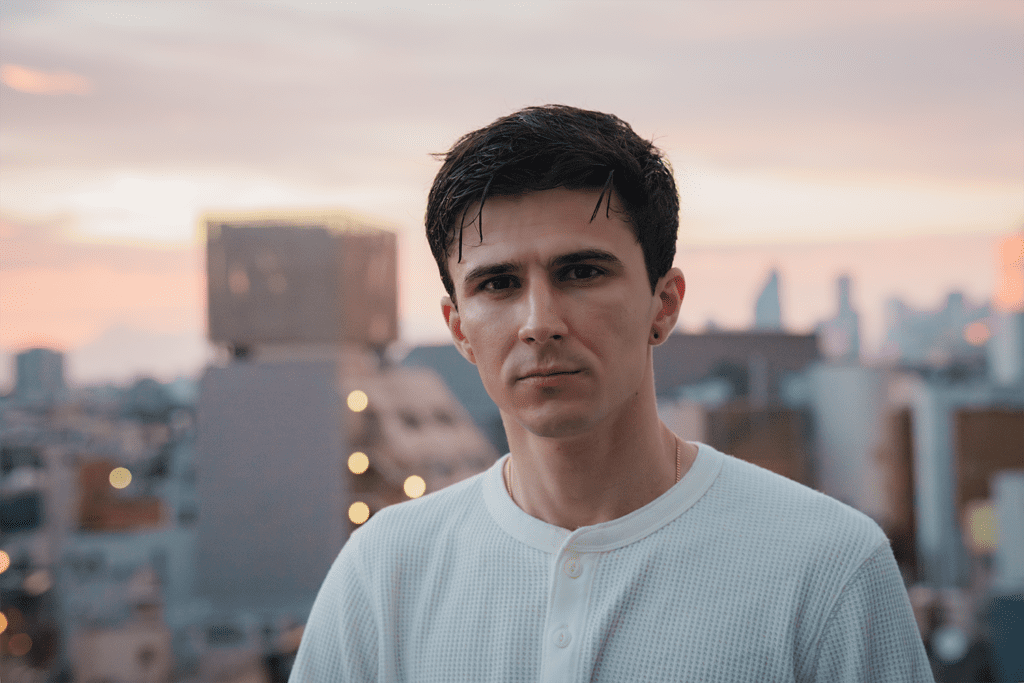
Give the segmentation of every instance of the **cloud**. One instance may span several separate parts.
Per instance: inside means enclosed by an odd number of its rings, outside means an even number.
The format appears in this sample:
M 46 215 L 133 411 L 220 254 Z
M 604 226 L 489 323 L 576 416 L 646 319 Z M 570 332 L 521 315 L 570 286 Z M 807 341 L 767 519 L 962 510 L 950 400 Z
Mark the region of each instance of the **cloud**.
M 683 173 L 687 158 L 737 174 L 791 174 L 933 181 L 958 195 L 957 184 L 1019 189 L 1024 148 L 1024 92 L 1017 85 L 1024 61 L 1019 31 L 1022 3 L 689 2 L 679 3 L 578 3 L 462 4 L 428 8 L 405 1 L 384 10 L 371 5 L 288 2 L 234 3 L 132 3 L 50 3 L 42 14 L 12 19 L 5 28 L 5 59 L 56 71 L 65 64 L 103 84 L 91 97 L 54 98 L 5 95 L 2 147 L 5 211 L 29 215 L 75 213 L 82 232 L 176 238 L 192 232 L 195 205 L 216 209 L 252 199 L 254 206 L 306 199 L 347 206 L 409 225 L 418 225 L 436 163 L 427 153 L 446 149 L 459 135 L 522 106 L 556 100 L 617 113 L 664 148 Z
M 0 68 L 0 81 L 12 89 L 29 94 L 68 94 L 85 95 L 91 93 L 93 86 L 91 80 L 81 75 L 66 71 L 54 72 L 46 72 L 15 64 L 2 64 Z
M 67 238 L 67 222 L 60 219 L 32 222 L 0 216 L 0 308 L 4 322 L 0 329 L 0 348 L 17 349 L 40 345 L 62 349 L 75 348 L 95 337 L 105 328 L 119 321 L 130 321 L 137 328 L 163 333 L 203 327 L 204 285 L 202 249 L 196 246 L 178 247 L 156 247 L 119 243 L 77 242 Z

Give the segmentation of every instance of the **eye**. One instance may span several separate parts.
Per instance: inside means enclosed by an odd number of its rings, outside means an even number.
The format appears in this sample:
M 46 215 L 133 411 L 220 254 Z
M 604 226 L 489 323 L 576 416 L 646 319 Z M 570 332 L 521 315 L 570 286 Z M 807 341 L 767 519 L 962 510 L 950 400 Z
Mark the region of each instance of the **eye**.
M 479 288 L 482 291 L 501 291 L 515 286 L 515 278 L 509 275 L 503 275 L 484 281 Z
M 592 279 L 602 274 L 602 270 L 594 266 L 583 264 L 571 266 L 563 272 L 562 280 L 581 280 Z

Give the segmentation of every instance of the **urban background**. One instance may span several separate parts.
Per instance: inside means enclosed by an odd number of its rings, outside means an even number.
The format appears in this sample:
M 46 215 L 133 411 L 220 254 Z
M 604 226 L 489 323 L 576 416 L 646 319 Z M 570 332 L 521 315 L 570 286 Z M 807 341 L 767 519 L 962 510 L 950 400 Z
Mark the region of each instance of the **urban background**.
M 460 134 L 525 105 L 556 101 L 616 112 L 666 151 L 676 170 L 683 205 L 677 262 L 689 282 L 679 328 L 653 353 L 660 413 L 672 429 L 831 495 L 875 518 L 890 537 L 938 681 L 1024 681 L 1024 352 L 1024 4 L 1010 2 L 735 2 L 392 5 L 279 2 L 7 2 L 0 9 L 0 632 L 0 680 L 100 683 L 286 681 L 316 589 L 349 533 L 383 507 L 427 494 L 486 469 L 508 449 L 499 415 L 474 369 L 448 344 L 438 302 L 443 291 L 419 221 L 436 159 Z

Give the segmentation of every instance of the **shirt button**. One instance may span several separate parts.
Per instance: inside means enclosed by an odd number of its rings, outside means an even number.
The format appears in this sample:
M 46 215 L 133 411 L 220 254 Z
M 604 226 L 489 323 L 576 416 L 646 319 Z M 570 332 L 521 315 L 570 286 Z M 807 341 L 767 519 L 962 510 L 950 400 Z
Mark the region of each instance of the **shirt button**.
M 576 578 L 580 576 L 582 572 L 582 564 L 578 559 L 570 558 L 563 564 L 563 570 L 565 574 L 572 578 Z
M 560 648 L 564 648 L 568 646 L 571 640 L 571 635 L 565 628 L 557 630 L 554 637 L 554 644 Z

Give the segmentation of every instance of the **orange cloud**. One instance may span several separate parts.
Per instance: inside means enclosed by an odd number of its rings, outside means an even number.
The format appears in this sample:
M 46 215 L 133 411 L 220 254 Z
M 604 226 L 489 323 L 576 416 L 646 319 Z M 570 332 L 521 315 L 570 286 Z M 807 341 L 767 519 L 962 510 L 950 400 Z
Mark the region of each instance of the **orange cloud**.
M 43 268 L 18 270 L 4 275 L 0 289 L 0 308 L 5 322 L 0 330 L 0 348 L 15 350 L 42 345 L 68 351 L 91 341 L 109 327 L 127 321 L 135 328 L 166 333 L 205 328 L 205 279 L 202 273 L 187 270 L 148 273 L 135 270 L 116 270 L 85 264 L 70 264 L 62 269 Z
M 69 72 L 45 72 L 14 64 L 2 64 L 0 68 L 0 81 L 12 89 L 31 94 L 62 94 L 67 93 L 81 95 L 85 95 L 92 91 L 92 84 L 91 80 L 81 75 Z

